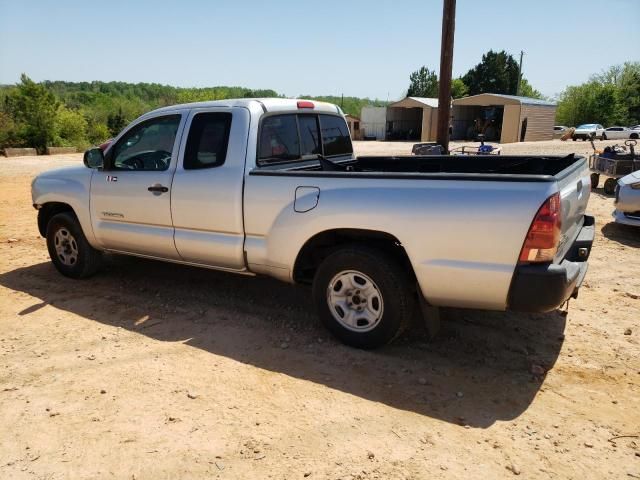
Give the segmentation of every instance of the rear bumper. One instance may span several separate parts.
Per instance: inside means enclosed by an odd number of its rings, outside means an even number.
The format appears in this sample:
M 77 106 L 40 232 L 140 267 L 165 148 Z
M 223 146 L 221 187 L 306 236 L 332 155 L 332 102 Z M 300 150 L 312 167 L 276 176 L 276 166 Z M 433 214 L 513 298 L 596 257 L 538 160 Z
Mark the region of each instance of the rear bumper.
M 616 223 L 624 224 L 631 226 L 640 226 L 640 216 L 626 214 L 626 213 L 616 209 L 612 214 L 613 217 Z
M 519 265 L 516 269 L 510 288 L 508 304 L 508 310 L 527 312 L 548 312 L 556 309 L 571 297 L 576 298 L 588 268 L 588 259 L 595 235 L 594 218 L 585 214 L 583 226 L 567 255 L 559 264 L 531 265 Z

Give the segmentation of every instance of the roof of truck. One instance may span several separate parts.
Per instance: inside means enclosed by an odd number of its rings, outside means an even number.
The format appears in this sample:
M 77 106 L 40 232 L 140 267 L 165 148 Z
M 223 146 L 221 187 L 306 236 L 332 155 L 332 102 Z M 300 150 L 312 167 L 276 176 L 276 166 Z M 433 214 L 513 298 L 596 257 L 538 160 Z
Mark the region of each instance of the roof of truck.
M 240 99 L 231 99 L 197 102 L 168 106 L 157 109 L 148 113 L 166 112 L 183 109 L 218 107 L 247 107 L 253 104 L 257 104 L 261 106 L 265 112 L 292 110 L 298 109 L 298 102 L 311 102 L 314 106 L 313 111 L 319 111 L 344 114 L 338 106 L 329 103 L 306 99 L 267 98 L 242 98 Z

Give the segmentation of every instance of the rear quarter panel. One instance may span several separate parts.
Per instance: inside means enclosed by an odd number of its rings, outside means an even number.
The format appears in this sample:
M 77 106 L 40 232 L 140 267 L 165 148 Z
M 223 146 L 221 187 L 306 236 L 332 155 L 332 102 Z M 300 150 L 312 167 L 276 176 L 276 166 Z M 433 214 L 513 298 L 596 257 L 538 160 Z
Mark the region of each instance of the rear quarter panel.
M 526 233 L 538 208 L 557 188 L 555 182 L 513 182 L 412 179 L 308 178 L 289 176 L 269 176 L 247 175 L 245 187 L 245 247 L 250 270 L 274 276 L 286 281 L 293 281 L 292 274 L 296 258 L 303 245 L 317 233 L 337 228 L 354 228 L 385 232 L 397 238 L 405 249 L 415 271 L 420 288 L 427 301 L 433 305 L 493 309 L 501 310 L 506 308 L 509 286 Z M 296 213 L 293 206 L 295 191 L 298 186 L 318 187 L 320 191 L 317 207 L 305 213 Z

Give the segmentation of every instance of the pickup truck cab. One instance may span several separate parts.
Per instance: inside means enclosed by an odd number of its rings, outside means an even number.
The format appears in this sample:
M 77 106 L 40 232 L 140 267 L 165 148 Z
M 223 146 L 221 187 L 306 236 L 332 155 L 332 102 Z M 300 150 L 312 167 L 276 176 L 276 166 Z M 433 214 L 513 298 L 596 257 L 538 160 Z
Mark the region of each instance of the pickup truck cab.
M 419 300 L 422 305 L 542 312 L 553 310 L 577 293 L 587 269 L 587 260 L 593 240 L 593 218 L 584 214 L 591 189 L 586 159 L 570 156 L 470 156 L 355 157 L 344 116 L 336 105 L 304 100 L 270 99 L 241 99 L 179 105 L 155 110 L 136 119 L 103 150 L 96 148 L 85 152 L 85 165 L 45 172 L 32 181 L 33 206 L 38 210 L 38 225 L 55 267 L 64 275 L 75 278 L 89 277 L 99 269 L 103 252 L 126 254 L 249 275 L 267 275 L 286 282 L 310 284 L 321 320 L 343 342 L 368 349 L 387 343 L 402 332 Z

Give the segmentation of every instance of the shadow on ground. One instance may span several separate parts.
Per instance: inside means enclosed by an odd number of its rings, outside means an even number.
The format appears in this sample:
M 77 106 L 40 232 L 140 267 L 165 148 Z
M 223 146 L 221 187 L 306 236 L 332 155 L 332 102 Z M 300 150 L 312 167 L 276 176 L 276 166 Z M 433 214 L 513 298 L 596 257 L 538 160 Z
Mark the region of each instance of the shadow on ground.
M 24 318 L 48 304 L 104 325 L 122 327 L 161 341 L 182 341 L 187 345 L 264 369 L 313 382 L 372 401 L 450 422 L 486 428 L 496 421 L 513 419 L 525 411 L 539 390 L 543 379 L 530 374 L 532 364 L 552 369 L 564 339 L 565 316 L 560 312 L 540 315 L 454 310 L 446 312 L 444 334 L 429 344 L 420 325 L 415 327 L 392 345 L 375 351 L 359 351 L 335 342 L 318 323 L 307 288 L 291 286 L 267 278 L 247 278 L 223 273 L 128 257 L 111 257 L 104 271 L 90 280 L 76 281 L 61 277 L 48 262 L 14 270 L 0 275 L 0 284 L 10 289 L 27 293 L 40 300 L 18 313 Z
M 604 236 L 610 240 L 615 241 L 630 247 L 640 248 L 640 227 L 620 224 L 614 222 L 610 222 L 602 227 L 602 232 Z

